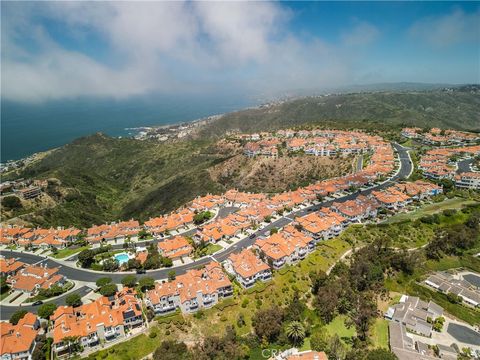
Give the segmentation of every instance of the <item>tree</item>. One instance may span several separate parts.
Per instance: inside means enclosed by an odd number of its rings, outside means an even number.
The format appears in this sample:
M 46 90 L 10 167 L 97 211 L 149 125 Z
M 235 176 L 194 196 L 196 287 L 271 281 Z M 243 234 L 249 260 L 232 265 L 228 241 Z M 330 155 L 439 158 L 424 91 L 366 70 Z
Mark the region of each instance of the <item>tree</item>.
M 38 309 L 38 316 L 39 316 L 44 319 L 48 319 L 55 311 L 57 309 L 57 305 L 53 303 L 44 303 L 46 304 L 42 304 Z
M 278 228 L 274 227 L 270 229 L 270 235 L 274 235 L 274 234 L 278 233 Z
M 295 291 L 292 301 L 289 304 L 285 312 L 285 320 L 288 321 L 301 321 L 303 312 L 306 310 L 306 306 L 300 299 L 298 291 Z
M 322 327 L 315 329 L 315 330 L 310 337 L 310 343 L 312 350 L 319 351 L 326 351 L 328 348 L 329 339 L 328 336 L 326 329 L 323 327 Z
M 256 334 L 259 339 L 266 338 L 268 341 L 273 342 L 277 339 L 282 329 L 282 324 L 284 315 L 282 309 L 278 307 L 273 307 L 269 309 L 260 310 L 256 312 L 253 318 L 253 324 Z
M 328 349 L 327 353 L 329 357 L 329 359 L 336 360 L 341 360 L 345 358 L 346 350 L 346 348 L 341 341 L 338 335 L 336 333 L 330 340 Z
M 172 270 L 168 272 L 168 280 L 171 281 L 175 280 L 176 276 L 176 274 L 175 270 Z
M 28 311 L 26 310 L 19 310 L 12 314 L 12 315 L 9 321 L 10 321 L 11 324 L 16 325 L 19 321 L 21 319 L 26 315 Z
M 325 323 L 330 323 L 333 319 L 335 314 L 335 310 L 339 300 L 337 290 L 334 285 L 335 284 L 330 284 L 319 289 L 318 294 L 316 300 L 316 308 Z
M 8 283 L 7 282 L 7 278 L 3 276 L 1 277 L 0 278 L 0 293 L 4 293 L 4 292 L 8 291 L 9 287 Z
M 365 360 L 398 360 L 397 356 L 393 353 L 388 350 L 379 348 L 380 349 L 375 349 L 368 352 L 367 357 L 366 355 Z
M 158 252 L 153 254 L 149 252 L 149 254 L 143 266 L 144 266 L 145 269 L 156 269 L 160 268 L 162 264 L 161 261 L 160 254 L 159 256 Z
M 1 203 L 4 208 L 8 210 L 13 210 L 22 208 L 22 204 L 20 200 L 17 196 L 7 196 L 3 198 Z
M 113 296 L 117 291 L 117 287 L 115 284 L 111 283 L 108 284 L 104 285 L 100 288 L 100 290 L 99 291 L 101 295 L 108 297 Z
M 185 343 L 181 342 L 178 342 L 174 340 L 167 340 L 162 342 L 158 348 L 155 351 L 153 355 L 153 360 L 185 360 L 192 359 L 192 355 L 189 351 Z
M 198 225 L 212 218 L 213 215 L 214 214 L 209 211 L 204 211 L 194 215 L 193 222 L 194 220 L 194 224 Z
M 129 259 L 127 263 L 127 268 L 130 269 L 140 269 L 142 266 L 141 262 L 139 260 L 132 258 L 133 259 Z
M 140 287 L 142 290 L 143 291 L 150 289 L 152 289 L 155 285 L 155 280 L 151 277 L 146 276 L 141 278 L 140 277 L 139 283 Z
M 363 293 L 358 295 L 355 304 L 355 308 L 350 311 L 350 319 L 355 326 L 357 332 L 358 338 L 362 341 L 366 340 L 372 319 L 377 315 L 377 308 L 375 303 L 368 294 Z
M 66 297 L 65 301 L 68 306 L 77 307 L 81 305 L 82 305 L 81 295 L 80 297 L 80 295 L 76 293 L 72 293 Z
M 102 267 L 104 271 L 112 272 L 118 270 L 119 266 L 119 264 L 118 260 L 114 259 L 105 259 L 103 262 Z
M 112 279 L 109 277 L 103 277 L 96 280 L 96 286 L 100 288 L 101 287 L 112 282 Z
M 305 329 L 301 322 L 297 321 L 293 321 L 289 323 L 288 323 L 285 329 L 285 332 L 289 339 L 292 341 L 293 345 L 300 345 L 305 337 Z
M 132 288 L 136 286 L 137 280 L 136 276 L 132 275 L 126 275 L 121 281 L 121 282 L 123 286 Z
M 94 261 L 95 253 L 93 250 L 87 249 L 86 250 L 82 250 L 78 255 L 78 260 L 82 267 L 87 268 L 91 266 L 91 265 Z

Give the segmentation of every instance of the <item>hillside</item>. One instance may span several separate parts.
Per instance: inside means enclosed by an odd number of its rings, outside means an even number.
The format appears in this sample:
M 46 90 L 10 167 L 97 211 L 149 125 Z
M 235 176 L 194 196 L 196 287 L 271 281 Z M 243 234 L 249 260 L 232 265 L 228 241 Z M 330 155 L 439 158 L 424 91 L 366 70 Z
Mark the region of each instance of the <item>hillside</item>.
M 450 89 L 419 92 L 381 92 L 340 94 L 325 96 L 303 98 L 236 112 L 224 116 L 203 129 L 201 136 L 217 136 L 229 131 L 251 132 L 310 124 L 328 127 L 383 129 L 394 127 L 411 126 L 451 128 L 466 130 L 480 131 L 480 92 L 477 86 L 471 85 Z
M 354 157 L 330 159 L 326 157 L 304 156 L 281 157 L 277 159 L 273 158 L 260 157 L 254 159 L 246 157 L 242 155 L 237 155 L 209 169 L 209 173 L 214 180 L 228 188 L 237 188 L 244 191 L 261 192 L 277 192 L 300 186 L 304 186 L 312 182 L 334 177 L 351 172 L 354 161 Z
M 151 217 L 174 210 L 199 195 L 222 192 L 233 187 L 253 191 L 281 191 L 327 177 L 339 176 L 352 171 L 353 158 L 331 160 L 301 156 L 282 159 L 278 162 L 273 159 L 247 159 L 236 149 L 209 141 L 199 141 L 191 140 L 162 143 L 129 139 L 118 139 L 99 134 L 81 138 L 55 151 L 29 166 L 15 176 L 25 178 L 50 179 L 49 184 L 55 180 L 55 186 L 49 185 L 44 195 L 15 212 L 2 212 L 3 221 L 12 218 L 44 226 L 74 225 L 84 226 L 122 219 L 136 218 L 143 221 Z
M 81 138 L 55 151 L 21 172 L 16 176 L 28 178 L 56 178 L 60 180 L 63 189 L 70 189 L 70 196 L 60 199 L 57 206 L 38 211 L 33 215 L 24 216 L 25 220 L 44 225 L 72 225 L 83 226 L 106 221 L 128 218 L 133 216 L 143 218 L 176 208 L 196 195 L 219 191 L 223 189 L 213 182 L 206 171 L 209 166 L 222 159 L 222 154 L 208 153 L 209 143 L 198 141 L 180 142 L 173 144 L 161 144 L 153 142 L 128 139 L 114 139 L 101 134 L 96 134 L 88 137 Z
M 199 195 L 221 192 L 232 187 L 250 191 L 280 191 L 317 180 L 350 172 L 353 159 L 316 159 L 305 157 L 284 158 L 277 161 L 270 159 L 249 160 L 238 154 L 239 150 L 217 142 L 218 136 L 235 130 L 245 132 L 309 125 L 340 128 L 360 128 L 379 131 L 390 139 L 398 137 L 400 126 L 409 125 L 480 130 L 479 112 L 480 100 L 477 86 L 440 91 L 388 93 L 362 93 L 305 98 L 229 114 L 204 126 L 193 139 L 160 143 L 154 140 L 115 139 L 101 134 L 84 137 L 47 154 L 26 168 L 9 176 L 42 179 L 57 179 L 60 185 L 52 188 L 44 200 L 16 212 L 2 213 L 2 219 L 14 218 L 44 226 L 72 225 L 85 226 L 134 217 L 140 220 L 175 209 Z

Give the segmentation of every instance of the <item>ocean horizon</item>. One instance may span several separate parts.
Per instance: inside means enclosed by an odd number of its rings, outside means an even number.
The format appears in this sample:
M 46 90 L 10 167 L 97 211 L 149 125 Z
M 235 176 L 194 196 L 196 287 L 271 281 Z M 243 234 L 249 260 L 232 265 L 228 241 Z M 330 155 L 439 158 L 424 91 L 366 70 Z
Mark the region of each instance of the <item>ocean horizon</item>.
M 130 136 L 128 129 L 141 127 L 169 125 L 184 122 L 188 122 L 214 115 L 226 113 L 252 106 L 258 105 L 258 101 L 244 96 L 228 94 L 214 95 L 148 96 L 130 98 L 125 100 L 105 99 L 81 99 L 54 101 L 37 104 L 33 104 L 14 102 L 1 99 L 1 162 L 20 159 L 35 153 L 52 149 L 66 144 L 77 138 L 99 132 L 112 136 Z

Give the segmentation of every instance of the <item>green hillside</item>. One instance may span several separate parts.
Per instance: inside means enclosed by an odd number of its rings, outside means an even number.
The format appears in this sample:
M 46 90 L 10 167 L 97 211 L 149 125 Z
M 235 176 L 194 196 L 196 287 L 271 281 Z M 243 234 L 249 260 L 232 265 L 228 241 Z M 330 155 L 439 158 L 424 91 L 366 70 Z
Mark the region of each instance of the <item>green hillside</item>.
M 228 131 L 237 130 L 244 132 L 265 130 L 302 125 L 307 123 L 325 126 L 383 129 L 387 127 L 401 127 L 406 125 L 413 126 L 451 128 L 480 131 L 480 92 L 475 88 L 460 88 L 453 91 L 394 92 L 361 93 L 343 94 L 305 98 L 289 101 L 274 105 L 240 111 L 226 115 L 205 128 L 202 134 L 207 135 L 220 135 Z
M 250 109 L 229 114 L 205 126 L 194 139 L 162 143 L 152 140 L 116 139 L 100 134 L 84 137 L 49 153 L 40 160 L 10 177 L 57 179 L 61 182 L 53 181 L 47 190 L 49 204 L 36 203 L 35 210 L 29 213 L 25 209 L 9 214 L 2 213 L 4 219 L 14 217 L 43 226 L 71 225 L 84 226 L 134 217 L 140 220 L 175 209 L 199 195 L 222 192 L 227 187 L 241 187 L 247 177 L 241 176 L 227 183 L 222 178 L 214 180 L 211 175 L 214 168 L 220 174 L 231 168 L 241 174 L 246 171 L 245 166 L 232 161 L 232 153 L 215 146 L 215 138 L 234 129 L 245 132 L 309 125 L 340 128 L 360 128 L 381 131 L 391 139 L 391 134 L 398 137 L 400 126 L 409 125 L 480 130 L 479 112 L 480 100 L 477 90 L 468 88 L 464 91 L 445 91 L 386 93 L 362 93 L 305 98 L 256 109 Z M 293 175 L 285 174 L 286 187 L 302 182 L 310 182 L 319 176 L 302 169 Z M 253 179 L 260 179 L 260 175 L 252 173 Z M 247 183 L 242 187 L 246 190 L 251 190 Z M 332 171 L 319 169 L 326 174 Z
M 44 225 L 67 225 L 88 226 L 95 223 L 132 217 L 144 219 L 176 208 L 199 194 L 221 191 L 221 187 L 213 182 L 207 174 L 206 169 L 221 159 L 221 155 L 208 152 L 209 143 L 200 141 L 186 141 L 173 144 L 161 144 L 156 142 L 127 139 L 114 139 L 101 134 L 96 134 L 91 136 L 82 138 L 53 152 L 48 156 L 22 172 L 18 176 L 28 178 L 55 178 L 61 181 L 61 188 L 66 190 L 67 195 L 62 198 L 58 206 L 37 212 L 34 216 L 26 215 L 25 220 Z

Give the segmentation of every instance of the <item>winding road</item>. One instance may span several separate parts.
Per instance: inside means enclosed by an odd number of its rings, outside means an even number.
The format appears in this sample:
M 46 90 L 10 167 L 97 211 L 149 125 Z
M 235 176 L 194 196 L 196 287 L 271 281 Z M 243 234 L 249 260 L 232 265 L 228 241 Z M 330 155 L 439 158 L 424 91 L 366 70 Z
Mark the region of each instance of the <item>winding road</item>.
M 395 143 L 393 145 L 398 154 L 400 162 L 400 167 L 397 173 L 387 181 L 364 190 L 358 191 L 333 200 L 326 201 L 299 210 L 289 214 L 273 222 L 249 236 L 239 241 L 233 245 L 213 255 L 201 258 L 190 263 L 172 268 L 166 268 L 155 270 L 149 270 L 146 275 L 137 275 L 138 278 L 146 276 L 152 277 L 157 280 L 168 278 L 168 272 L 175 270 L 176 274 L 183 274 L 187 271 L 196 268 L 201 267 L 214 260 L 220 262 L 226 260 L 231 253 L 238 252 L 245 248 L 250 246 L 256 241 L 258 237 L 268 235 L 272 228 L 280 228 L 285 226 L 292 222 L 295 217 L 303 216 L 311 212 L 321 208 L 330 206 L 333 201 L 345 201 L 353 199 L 359 195 L 369 195 L 372 191 L 383 189 L 409 176 L 413 169 L 413 164 L 408 154 L 409 149 Z M 109 277 L 117 284 L 121 283 L 121 279 L 127 274 L 135 274 L 135 272 L 122 272 L 112 273 L 88 270 L 75 267 L 74 261 L 70 261 L 72 265 L 68 265 L 68 261 L 57 261 L 50 258 L 33 254 L 6 250 L 8 251 L 0 251 L 1 255 L 7 258 L 16 258 L 28 264 L 40 263 L 45 264 L 50 267 L 60 267 L 59 273 L 74 281 L 95 282 L 98 278 L 105 277 Z M 36 308 L 32 306 L 18 306 L 2 305 L 0 311 L 0 319 L 9 319 L 14 312 L 20 309 L 25 309 L 31 311 Z M 235 207 L 221 208 L 218 217 L 224 217 L 234 211 Z M 59 305 L 64 305 L 64 295 L 51 301 L 47 300 L 43 302 L 53 302 Z M 83 291 L 87 291 L 88 287 L 82 287 L 76 292 Z M 114 247 L 122 248 L 122 245 L 114 245 Z

